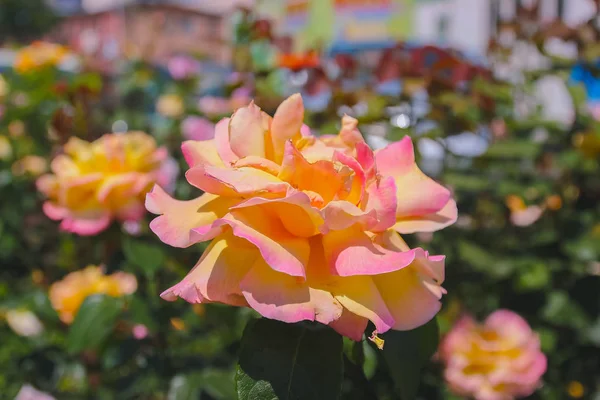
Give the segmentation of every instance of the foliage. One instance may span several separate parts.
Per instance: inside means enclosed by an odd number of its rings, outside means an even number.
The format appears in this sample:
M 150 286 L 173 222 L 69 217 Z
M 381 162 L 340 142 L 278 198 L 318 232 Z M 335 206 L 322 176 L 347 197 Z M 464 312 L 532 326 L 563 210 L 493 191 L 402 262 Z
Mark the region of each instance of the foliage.
M 58 18 L 45 0 L 30 0 L 26 1 L 12 0 L 0 0 L 0 35 L 1 41 L 8 39 L 12 39 L 18 41 L 25 41 L 38 38 L 45 34 L 57 23 Z

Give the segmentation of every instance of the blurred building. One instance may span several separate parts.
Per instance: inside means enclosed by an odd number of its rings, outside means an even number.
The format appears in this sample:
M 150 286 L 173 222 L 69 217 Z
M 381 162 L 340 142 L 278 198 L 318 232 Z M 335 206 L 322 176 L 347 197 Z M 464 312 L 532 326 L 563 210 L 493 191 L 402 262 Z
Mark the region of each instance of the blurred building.
M 231 58 L 229 39 L 229 16 L 235 7 L 248 4 L 248 1 L 232 0 L 173 0 L 169 1 L 145 0 L 52 0 L 55 7 L 66 16 L 63 21 L 51 35 L 52 39 L 68 45 L 76 51 L 84 55 L 100 69 L 110 73 L 116 66 L 115 61 L 126 55 L 132 57 L 138 57 L 154 63 L 163 64 L 173 55 L 182 54 L 194 54 L 224 65 L 228 64 Z
M 484 54 L 490 39 L 495 36 L 498 23 L 513 18 L 519 4 L 526 6 L 532 5 L 534 0 L 261 0 L 259 8 L 263 13 L 271 15 L 278 20 L 277 30 L 283 34 L 290 34 L 297 38 L 302 46 L 309 47 L 324 44 L 335 52 L 350 52 L 362 49 L 382 48 L 397 40 L 403 40 L 420 44 L 430 44 L 447 45 L 474 56 Z M 596 10 L 592 0 L 540 0 L 539 22 L 550 22 L 559 16 L 567 25 L 574 26 L 590 18 Z
M 496 35 L 496 29 L 499 23 L 510 20 L 515 17 L 519 4 L 528 7 L 534 5 L 534 0 L 418 0 L 415 6 L 412 38 L 420 42 L 444 44 L 472 54 L 483 54 L 486 50 L 490 39 Z M 568 25 L 575 26 L 589 19 L 595 12 L 595 7 L 592 0 L 540 0 L 537 18 L 539 23 L 547 23 L 559 18 Z

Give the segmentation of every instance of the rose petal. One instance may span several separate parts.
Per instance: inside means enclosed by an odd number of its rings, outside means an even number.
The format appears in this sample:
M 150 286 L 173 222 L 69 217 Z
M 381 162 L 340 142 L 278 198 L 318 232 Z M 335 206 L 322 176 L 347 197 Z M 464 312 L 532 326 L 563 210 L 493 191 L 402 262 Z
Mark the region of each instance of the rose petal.
M 366 210 L 372 210 L 376 212 L 377 224 L 370 228 L 371 231 L 378 232 L 386 230 L 394 225 L 396 221 L 397 199 L 397 189 L 393 177 L 387 177 L 377 181 L 373 181 L 367 188 L 368 200 L 366 206 Z
M 319 210 L 311 206 L 310 198 L 305 193 L 297 191 L 290 191 L 284 198 L 272 199 L 268 199 L 257 197 L 249 199 L 231 208 L 234 209 L 239 209 L 263 205 L 267 205 L 270 212 L 277 216 L 287 231 L 293 235 L 299 237 L 310 237 L 319 233 L 319 229 L 322 225 L 324 221 Z
M 231 227 L 235 236 L 245 239 L 257 247 L 266 263 L 275 270 L 292 276 L 305 277 L 305 268 L 309 258 L 310 248 L 307 239 L 297 237 L 290 234 L 276 216 L 272 215 L 258 207 L 256 208 L 235 210 L 213 223 L 212 230 L 227 225 Z M 197 230 L 199 234 L 205 234 L 207 229 Z
M 209 226 L 216 220 L 222 217 L 228 212 L 229 208 L 238 204 L 243 199 L 237 198 L 225 198 L 207 193 L 193 200 L 183 201 L 176 200 L 169 196 L 160 186 L 156 185 L 146 197 L 146 207 L 150 212 L 161 215 L 150 222 L 150 228 L 163 242 L 175 247 L 188 247 L 196 242 L 190 236 L 190 231 L 195 228 Z
M 415 258 L 417 251 L 423 251 L 419 249 L 406 251 L 398 251 L 386 249 L 375 241 L 378 236 L 371 237 L 359 227 L 354 226 L 345 230 L 333 231 L 323 235 L 323 244 L 326 258 L 332 274 L 343 276 L 366 275 L 377 275 L 390 272 L 397 271 L 409 265 Z
M 338 278 L 335 282 L 331 284 L 331 291 L 334 296 L 348 311 L 361 317 L 369 319 L 375 326 L 376 330 L 380 333 L 385 332 L 394 326 L 395 322 L 393 317 L 379 293 L 371 276 L 350 276 L 348 277 Z
M 381 175 L 394 177 L 397 189 L 397 210 L 396 214 L 398 218 L 414 216 L 422 216 L 439 212 L 448 202 L 451 196 L 449 191 L 424 174 L 415 163 L 413 144 L 411 138 L 407 136 L 400 141 L 389 145 L 376 153 L 376 162 L 378 171 Z
M 426 252 L 419 251 L 415 260 L 408 266 L 396 272 L 374 276 L 373 280 L 392 315 L 395 321 L 393 329 L 398 330 L 411 330 L 424 324 L 433 318 L 441 308 L 439 297 L 441 293 L 433 288 L 437 283 L 422 273 L 423 269 L 431 270 L 439 267 L 439 265 L 432 267 L 421 264 L 434 263 L 441 264 L 443 269 L 443 259 L 435 258 L 431 259 Z
M 282 180 L 288 182 L 291 186 L 319 194 L 326 204 L 335 198 L 338 193 L 344 191 L 349 192 L 351 187 L 347 183 L 351 176 L 351 169 L 346 167 L 345 171 L 338 170 L 332 162 L 324 160 L 313 163 L 309 163 L 291 142 L 285 142 L 285 154 L 279 175 L 277 176 Z
M 291 139 L 293 141 L 301 139 L 301 130 L 303 125 L 304 113 L 304 108 L 302 98 L 300 94 L 294 94 L 282 102 L 276 111 L 271 124 L 271 138 L 273 146 L 273 161 L 280 164 L 283 159 L 285 150 L 285 143 Z
M 191 303 L 218 302 L 238 306 L 247 305 L 240 291 L 240 282 L 249 269 L 253 262 L 259 255 L 255 248 L 244 240 L 234 236 L 229 230 L 213 240 L 196 265 L 181 282 L 162 293 L 161 297 L 166 300 L 173 301 L 179 297 Z
M 416 217 L 406 217 L 398 218 L 396 223 L 393 227 L 393 229 L 400 233 L 405 234 L 420 232 L 432 232 L 437 231 L 455 223 L 457 219 L 457 209 L 456 202 L 451 198 L 444 207 L 437 212 Z
M 239 157 L 234 152 L 231 147 L 230 140 L 230 127 L 229 127 L 231 119 L 229 118 L 224 118 L 216 124 L 215 129 L 215 145 L 220 158 L 227 165 L 232 162 L 237 160 Z
M 189 140 L 182 143 L 182 152 L 186 161 L 190 168 L 199 165 L 209 165 L 223 167 L 225 166 L 218 153 L 215 140 L 200 141 L 191 141 Z
M 328 325 L 342 335 L 350 338 L 355 341 L 360 341 L 366 328 L 369 321 L 368 319 L 355 314 L 344 308 L 341 317 L 335 321 L 334 321 Z
M 275 319 L 289 323 L 293 323 L 304 320 L 316 321 L 327 324 L 339 318 L 342 313 L 342 305 L 327 291 L 310 287 L 308 282 L 289 275 L 274 271 L 262 259 L 258 259 L 241 282 L 240 286 L 248 304 L 266 318 Z
M 229 140 L 232 151 L 239 157 L 254 156 L 265 157 L 265 141 L 269 128 L 271 118 L 252 102 L 246 107 L 242 107 L 235 111 L 231 118 L 229 126 Z
M 326 233 L 330 230 L 344 230 L 358 223 L 363 230 L 368 230 L 373 227 L 378 223 L 376 210 L 365 211 L 354 205 L 346 201 L 341 200 L 339 201 L 332 201 L 322 209 L 322 213 L 325 223 L 322 229 L 321 228 L 322 233 Z
M 112 220 L 109 213 L 100 211 L 96 212 L 79 215 L 70 215 L 64 218 L 60 224 L 60 228 L 65 231 L 75 233 L 84 236 L 93 236 L 105 230 L 110 224 Z

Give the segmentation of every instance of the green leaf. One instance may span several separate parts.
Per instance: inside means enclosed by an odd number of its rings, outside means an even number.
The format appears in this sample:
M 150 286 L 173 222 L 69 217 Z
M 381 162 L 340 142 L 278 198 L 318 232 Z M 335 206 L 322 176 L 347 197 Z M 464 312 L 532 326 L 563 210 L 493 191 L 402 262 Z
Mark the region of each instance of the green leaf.
M 236 398 L 232 371 L 226 371 L 209 368 L 201 371 L 196 371 L 183 375 L 177 375 L 171 381 L 167 399 L 170 400 L 195 400 L 199 399 L 202 392 L 208 393 L 212 399 L 219 400 L 232 400 Z
M 356 342 L 348 338 L 344 337 L 344 352 L 349 361 L 350 361 L 359 367 L 363 372 L 366 378 L 369 379 L 373 377 L 375 373 L 377 365 L 377 352 L 369 345 L 367 341 Z
M 444 178 L 444 182 L 449 185 L 450 185 L 458 190 L 473 191 L 482 191 L 488 189 L 492 184 L 488 178 L 484 176 L 472 176 L 463 174 L 453 173 L 447 173 Z
M 123 307 L 123 303 L 122 299 L 103 295 L 96 295 L 87 297 L 78 311 L 69 331 L 67 340 L 68 346 L 68 350 L 73 353 L 79 352 L 85 349 L 90 349 L 97 348 L 110 334 Z
M 218 399 L 236 399 L 236 395 L 234 385 L 234 378 L 232 371 L 228 371 L 213 369 L 207 369 L 202 372 L 203 388 L 205 392 L 209 394 L 211 398 Z
M 340 395 L 343 372 L 343 344 L 341 336 L 330 329 L 318 325 L 305 323 L 291 324 L 265 319 L 251 320 L 246 327 L 242 340 L 238 367 L 236 377 L 236 387 L 239 400 L 336 400 Z
M 535 157 L 540 150 L 540 146 L 528 140 L 508 140 L 506 141 L 496 142 L 489 148 L 485 155 L 488 157 L 501 158 L 509 158 L 513 159 L 518 158 L 523 158 L 530 159 Z
M 577 329 L 583 329 L 588 323 L 586 315 L 579 305 L 573 301 L 571 301 L 568 292 L 556 290 L 551 292 L 548 296 L 547 302 L 542 310 L 542 317 L 546 320 L 557 325 L 566 326 Z
M 546 264 L 539 262 L 527 266 L 520 274 L 517 283 L 517 288 L 523 291 L 527 291 L 540 289 L 548 285 L 551 278 L 551 274 Z
M 165 261 L 165 255 L 163 251 L 160 247 L 138 240 L 128 238 L 123 241 L 123 250 L 128 262 L 138 267 L 149 276 L 153 276 L 157 269 L 163 265 Z
M 436 319 L 433 320 L 422 326 L 410 331 L 390 331 L 380 336 L 385 340 L 385 345 L 383 351 L 383 357 L 388 367 L 391 376 L 394 381 L 397 392 L 402 400 L 412 400 L 416 398 L 420 381 L 420 374 L 421 370 L 429 361 L 437 349 L 439 340 L 439 332 Z

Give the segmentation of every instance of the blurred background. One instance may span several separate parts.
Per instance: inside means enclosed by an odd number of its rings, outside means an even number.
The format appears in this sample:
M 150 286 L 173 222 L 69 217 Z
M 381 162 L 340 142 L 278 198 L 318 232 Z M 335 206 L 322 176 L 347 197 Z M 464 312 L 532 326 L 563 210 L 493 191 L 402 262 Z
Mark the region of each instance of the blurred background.
M 338 133 L 344 113 L 357 119 L 365 140 L 376 150 L 409 134 L 413 138 L 420 168 L 453 190 L 460 211 L 457 224 L 438 233 L 407 236 L 407 243 L 447 256 L 444 305 L 436 321 L 442 339 L 465 314 L 481 321 L 498 309 L 509 309 L 527 320 L 549 362 L 530 399 L 600 399 L 600 0 L 0 0 L 0 349 L 0 399 L 236 399 L 233 378 L 241 333 L 253 311 L 223 306 L 164 302 L 158 294 L 183 278 L 203 252 L 205 245 L 176 250 L 161 243 L 149 230 L 150 214 L 112 223 L 95 236 L 79 236 L 65 231 L 43 214 L 42 203 L 50 191 L 37 179 L 67 167 L 51 161 L 69 149 L 70 138 L 94 141 L 106 133 L 147 132 L 153 148 L 165 148 L 171 159 L 172 189 L 178 199 L 197 197 L 182 175 L 187 167 L 179 149 L 182 141 L 211 139 L 215 123 L 252 99 L 270 115 L 287 95 L 301 92 L 306 109 L 306 121 L 315 135 Z M 346 370 L 343 399 L 412 399 L 398 390 L 393 366 L 365 339 L 358 368 Z M 417 399 L 485 398 L 461 392 L 447 382 L 447 363 L 437 352 L 423 368 Z M 502 400 L 518 397 L 507 389 Z

